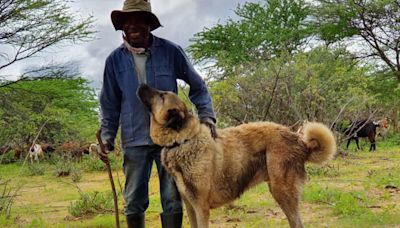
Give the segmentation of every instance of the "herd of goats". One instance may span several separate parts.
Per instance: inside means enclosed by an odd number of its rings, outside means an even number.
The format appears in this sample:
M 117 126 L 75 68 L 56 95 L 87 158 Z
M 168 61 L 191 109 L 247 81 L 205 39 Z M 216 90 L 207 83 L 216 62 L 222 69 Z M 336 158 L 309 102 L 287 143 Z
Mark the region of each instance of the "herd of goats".
M 353 122 L 347 127 L 342 129 L 339 127 L 334 125 L 335 130 L 343 135 L 345 140 L 347 140 L 346 148 L 347 150 L 352 140 L 356 142 L 357 149 L 360 150 L 359 142 L 359 138 L 367 138 L 370 142 L 370 151 L 376 150 L 376 137 L 378 136 L 385 137 L 389 130 L 389 126 L 390 119 L 386 117 L 385 118 L 375 121 L 368 119 Z M 90 155 L 93 158 L 97 156 L 98 143 L 85 144 L 81 145 L 74 142 L 67 142 L 56 148 L 48 143 L 42 144 L 34 143 L 29 147 L 28 154 L 25 153 L 21 150 L 14 149 L 16 160 L 17 159 L 24 156 L 29 156 L 31 163 L 47 156 L 51 156 L 55 151 L 59 154 L 66 153 L 68 156 L 77 160 L 81 160 L 84 154 Z M 5 154 L 13 150 L 10 146 L 0 147 L 0 156 Z M 301 135 L 301 125 L 296 131 Z

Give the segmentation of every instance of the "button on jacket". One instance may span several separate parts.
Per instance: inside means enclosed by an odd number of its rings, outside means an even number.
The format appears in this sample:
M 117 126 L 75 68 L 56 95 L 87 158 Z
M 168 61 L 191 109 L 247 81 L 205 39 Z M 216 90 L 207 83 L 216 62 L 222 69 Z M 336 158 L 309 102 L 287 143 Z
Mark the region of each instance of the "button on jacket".
M 134 66 L 134 60 L 130 51 L 123 44 L 110 54 L 106 60 L 104 73 L 102 90 L 100 95 L 102 140 L 114 145 L 115 138 L 119 125 L 121 125 L 121 142 L 123 148 L 134 146 L 150 145 L 153 144 L 149 135 L 149 114 L 137 96 L 136 92 L 139 86 L 138 78 Z M 178 78 L 190 85 L 189 98 L 196 107 L 200 118 L 207 117 L 211 118 L 215 120 L 212 104 L 206 85 L 200 76 L 195 70 L 187 57 L 181 47 L 167 40 L 152 35 L 153 40 L 146 63 L 147 85 L 161 90 L 170 91 L 177 93 L 178 89 L 177 82 Z

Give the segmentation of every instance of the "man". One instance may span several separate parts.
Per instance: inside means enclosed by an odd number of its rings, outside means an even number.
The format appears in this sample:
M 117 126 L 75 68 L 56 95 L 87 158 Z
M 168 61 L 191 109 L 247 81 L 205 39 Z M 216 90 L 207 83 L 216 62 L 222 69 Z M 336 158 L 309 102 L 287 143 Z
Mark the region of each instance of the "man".
M 123 168 L 126 179 L 124 194 L 126 205 L 125 211 L 128 227 L 144 227 L 144 214 L 149 204 L 148 191 L 148 186 L 153 160 L 156 164 L 160 182 L 160 190 L 163 212 L 161 216 L 162 227 L 181 227 L 182 221 L 182 203 L 175 184 L 172 178 L 161 165 L 160 158 L 161 148 L 152 142 L 149 135 L 149 114 L 138 98 L 136 92 L 140 84 L 144 83 L 161 90 L 178 92 L 177 79 L 181 79 L 190 85 L 189 97 L 196 107 L 200 118 L 210 129 L 212 136 L 216 138 L 215 123 L 215 117 L 210 96 L 204 82 L 189 61 L 184 52 L 179 46 L 167 40 L 156 37 L 150 33 L 161 26 L 159 20 L 151 11 L 150 3 L 146 0 L 125 0 L 123 10 L 116 10 L 111 13 L 112 22 L 116 30 L 123 30 L 123 44 L 112 52 L 107 58 L 104 72 L 103 85 L 100 97 L 102 119 L 101 123 L 102 139 L 109 151 L 113 150 L 115 137 L 118 129 L 121 124 L 121 141 L 124 158 Z M 104 155 L 102 159 L 107 159 Z

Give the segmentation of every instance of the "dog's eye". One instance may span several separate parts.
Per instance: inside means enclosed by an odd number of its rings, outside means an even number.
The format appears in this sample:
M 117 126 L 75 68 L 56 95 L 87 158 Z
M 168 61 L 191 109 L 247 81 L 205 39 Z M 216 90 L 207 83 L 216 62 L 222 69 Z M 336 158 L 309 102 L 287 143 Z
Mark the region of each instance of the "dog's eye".
M 161 94 L 159 95 L 162 100 L 164 100 L 164 94 L 163 93 L 159 93 Z

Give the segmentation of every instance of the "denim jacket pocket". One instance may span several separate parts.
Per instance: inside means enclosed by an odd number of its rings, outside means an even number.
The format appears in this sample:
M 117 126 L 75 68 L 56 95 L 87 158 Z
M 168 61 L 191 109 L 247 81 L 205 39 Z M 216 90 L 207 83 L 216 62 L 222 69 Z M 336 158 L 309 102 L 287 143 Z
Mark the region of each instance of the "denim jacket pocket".
M 175 91 L 177 88 L 176 78 L 172 71 L 167 67 L 157 67 L 155 70 L 155 84 L 156 88 L 161 90 L 168 91 Z
M 121 122 L 123 122 L 123 124 L 121 124 L 121 140 L 123 144 L 125 144 L 134 140 L 133 127 L 133 122 L 134 122 L 132 113 L 121 113 Z

